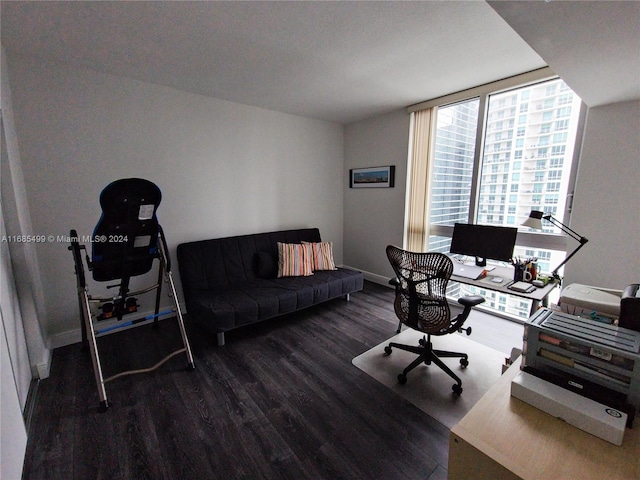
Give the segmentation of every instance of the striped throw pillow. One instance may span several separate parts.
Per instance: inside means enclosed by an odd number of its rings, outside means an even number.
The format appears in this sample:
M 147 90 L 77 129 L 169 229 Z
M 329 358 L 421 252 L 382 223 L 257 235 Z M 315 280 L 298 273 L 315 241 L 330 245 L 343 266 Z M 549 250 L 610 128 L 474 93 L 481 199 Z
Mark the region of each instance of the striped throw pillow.
M 332 248 L 332 242 L 323 242 L 313 243 L 303 242 L 303 244 L 308 245 L 312 248 L 313 256 L 313 270 L 337 270 L 334 260 Z
M 278 252 L 278 271 L 277 278 L 299 276 L 308 276 L 313 275 L 313 254 L 310 246 L 301 244 L 289 244 L 277 242 Z

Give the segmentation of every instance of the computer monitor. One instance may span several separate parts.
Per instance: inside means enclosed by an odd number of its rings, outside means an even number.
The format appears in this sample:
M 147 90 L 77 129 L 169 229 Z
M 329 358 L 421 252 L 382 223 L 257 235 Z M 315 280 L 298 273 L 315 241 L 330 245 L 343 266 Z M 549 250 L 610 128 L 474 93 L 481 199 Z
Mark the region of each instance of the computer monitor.
M 517 228 L 513 227 L 508 227 L 472 224 L 455 223 L 452 238 L 450 250 L 451 253 L 471 256 L 475 257 L 476 265 L 481 266 L 486 266 L 486 260 L 489 259 L 508 262 L 512 259 L 517 233 Z

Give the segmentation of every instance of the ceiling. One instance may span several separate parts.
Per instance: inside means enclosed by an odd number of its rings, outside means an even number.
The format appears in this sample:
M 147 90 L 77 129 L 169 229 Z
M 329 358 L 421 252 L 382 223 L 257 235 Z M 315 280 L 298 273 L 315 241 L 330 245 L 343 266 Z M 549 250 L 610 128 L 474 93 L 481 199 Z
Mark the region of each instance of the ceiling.
M 590 106 L 640 97 L 640 60 L 638 56 L 640 2 L 489 2 L 480 1 L 348 2 L 303 1 L 299 2 L 252 1 L 146 2 L 41 2 L 1 1 L 1 38 L 3 47 L 10 55 L 18 54 L 171 87 L 190 92 L 307 117 L 348 123 L 550 64 Z
M 529 45 L 543 57 L 549 66 L 566 81 L 590 107 L 631 100 L 640 99 L 640 4 L 637 0 L 623 1 L 547 1 L 489 1 L 489 3 Z

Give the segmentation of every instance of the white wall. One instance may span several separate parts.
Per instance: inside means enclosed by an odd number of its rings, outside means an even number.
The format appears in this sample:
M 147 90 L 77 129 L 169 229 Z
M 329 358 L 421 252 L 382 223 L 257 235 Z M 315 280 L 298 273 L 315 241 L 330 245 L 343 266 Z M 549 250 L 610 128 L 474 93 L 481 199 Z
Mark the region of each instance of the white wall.
M 9 356 L 11 360 L 10 365 L 13 374 L 12 378 L 16 388 L 21 408 L 25 407 L 31 381 L 33 376 L 32 374 L 25 335 L 18 291 L 16 287 L 13 265 L 8 243 L 0 242 L 0 310 L 2 318 L 2 329 L 5 336 Z M 2 214 L 0 214 L 0 232 L 3 237 L 7 235 Z
M 392 244 L 402 247 L 406 187 L 409 123 L 409 115 L 403 109 L 392 113 L 345 126 L 345 191 L 344 260 L 346 264 L 363 271 L 367 279 L 386 284 L 393 273 L 386 256 L 385 250 L 387 245 Z M 348 187 L 348 176 L 350 168 L 395 165 L 395 188 L 354 189 Z
M 49 349 L 45 345 L 38 319 L 40 283 L 29 254 L 31 245 L 16 243 L 3 242 L 0 246 L 0 364 L 1 368 L 0 419 L 0 478 L 20 478 L 27 441 L 27 434 L 22 415 L 32 377 L 46 378 L 49 373 Z M 18 235 L 30 222 L 21 172 L 20 155 L 17 147 L 6 61 L 4 49 L 0 46 L 1 56 L 0 123 L 1 149 L 0 230 L 3 235 Z M 12 217 L 8 225 L 4 224 L 7 213 Z
M 0 416 L 1 420 L 0 439 L 0 478 L 9 480 L 21 478 L 23 464 L 27 441 L 27 434 L 21 411 L 21 405 L 13 375 L 13 365 L 9 353 L 9 348 L 4 331 L 4 317 L 0 312 L 0 370 Z
M 104 186 L 118 178 L 141 177 L 155 182 L 162 189 L 163 199 L 158 211 L 175 264 L 175 246 L 185 241 L 298 227 L 318 227 L 324 240 L 334 241 L 336 262 L 342 263 L 343 215 L 343 127 L 339 124 L 303 118 L 205 97 L 137 81 L 18 58 L 9 58 L 9 64 L 16 123 L 34 234 L 65 236 L 72 227 L 81 235 L 90 235 L 100 216 L 99 195 Z M 54 241 L 36 245 L 46 302 L 45 330 L 51 335 L 77 334 L 79 319 L 72 259 L 65 242 Z
M 580 234 L 588 238 L 589 242 L 568 262 L 565 271 L 565 285 L 579 283 L 623 290 L 628 284 L 640 282 L 640 101 L 632 101 L 591 108 L 588 113 L 580 161 L 571 227 Z M 569 248 L 575 248 L 578 243 L 568 240 Z
M 16 291 L 21 315 L 15 327 L 24 329 L 31 371 L 33 378 L 47 379 L 49 373 L 51 351 L 41 325 L 45 315 L 44 291 L 40 276 L 40 268 L 33 244 L 26 242 L 8 242 L 7 246 L 10 253 Z M 33 227 L 25 185 L 20 150 L 15 126 L 12 93 L 9 80 L 7 59 L 4 49 L 0 48 L 2 65 L 0 78 L 1 86 L 2 126 L 1 191 L 3 218 L 8 235 L 22 235 L 32 232 Z M 18 317 L 8 317 L 13 320 Z

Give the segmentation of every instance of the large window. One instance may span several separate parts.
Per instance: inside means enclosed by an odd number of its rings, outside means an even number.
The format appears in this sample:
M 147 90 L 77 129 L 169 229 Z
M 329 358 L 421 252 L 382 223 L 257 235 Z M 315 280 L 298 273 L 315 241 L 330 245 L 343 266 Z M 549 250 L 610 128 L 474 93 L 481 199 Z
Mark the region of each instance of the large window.
M 423 246 L 430 251 L 448 252 L 454 222 L 520 227 L 532 209 L 545 211 L 567 224 L 575 174 L 574 157 L 581 114 L 581 99 L 560 79 L 555 78 L 487 92 L 451 103 L 433 106 L 435 113 L 434 145 L 428 182 L 430 209 L 428 216 L 428 245 Z M 521 226 L 514 256 L 537 257 L 541 271 L 551 272 L 564 258 L 566 253 L 566 238 L 554 227 L 547 223 L 543 232 L 531 232 Z M 513 316 L 528 318 L 529 308 L 521 299 L 509 298 L 488 291 L 480 293 L 486 296 L 489 306 Z M 463 290 L 472 287 L 460 286 Z

